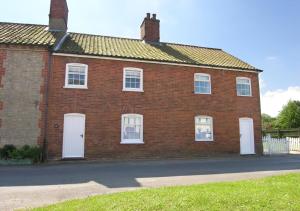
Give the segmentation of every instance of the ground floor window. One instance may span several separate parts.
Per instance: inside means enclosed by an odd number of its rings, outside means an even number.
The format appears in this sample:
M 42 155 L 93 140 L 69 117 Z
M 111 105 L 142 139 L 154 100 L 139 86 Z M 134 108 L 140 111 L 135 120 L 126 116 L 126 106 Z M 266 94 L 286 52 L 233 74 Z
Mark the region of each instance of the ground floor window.
M 198 141 L 213 141 L 213 121 L 212 117 L 206 116 L 196 116 L 195 119 L 195 140 Z
M 126 144 L 138 144 L 143 143 L 143 116 L 139 114 L 123 114 L 122 117 L 122 126 L 121 135 L 121 143 Z

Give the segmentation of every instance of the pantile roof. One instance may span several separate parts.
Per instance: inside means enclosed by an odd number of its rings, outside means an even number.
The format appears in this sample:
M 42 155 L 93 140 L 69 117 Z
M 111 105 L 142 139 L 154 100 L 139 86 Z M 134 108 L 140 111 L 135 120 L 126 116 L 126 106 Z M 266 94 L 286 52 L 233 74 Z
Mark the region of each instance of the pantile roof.
M 50 32 L 48 31 L 48 27 L 45 25 L 25 24 L 0 22 L 0 44 L 32 45 L 47 46 L 51 47 L 54 46 L 64 33 L 60 32 Z
M 50 32 L 46 25 L 23 24 L 11 23 L 0 23 L 0 44 L 11 44 L 34 45 L 47 46 L 59 53 L 86 55 L 131 59 L 172 63 L 206 66 L 244 70 L 260 71 L 260 70 L 227 53 L 220 49 L 195 46 L 171 43 L 160 42 L 158 43 L 147 43 L 139 39 L 134 39 L 114 37 L 76 33 L 68 33 L 58 50 L 54 48 L 64 35 L 63 32 Z

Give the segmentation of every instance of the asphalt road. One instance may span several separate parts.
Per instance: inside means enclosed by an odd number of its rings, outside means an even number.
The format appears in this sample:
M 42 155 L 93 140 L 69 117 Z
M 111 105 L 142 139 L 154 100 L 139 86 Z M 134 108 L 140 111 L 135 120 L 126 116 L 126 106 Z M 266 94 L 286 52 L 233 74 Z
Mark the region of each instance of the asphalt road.
M 187 160 L 136 161 L 116 162 L 88 162 L 51 164 L 32 166 L 18 166 L 0 167 L 0 210 L 12 210 L 18 208 L 34 207 L 58 202 L 70 199 L 81 198 L 97 194 L 103 194 L 131 190 L 139 188 L 197 184 L 203 183 L 225 181 L 232 181 L 245 179 L 258 178 L 290 172 L 300 172 L 300 155 L 292 156 L 260 157 L 211 158 Z

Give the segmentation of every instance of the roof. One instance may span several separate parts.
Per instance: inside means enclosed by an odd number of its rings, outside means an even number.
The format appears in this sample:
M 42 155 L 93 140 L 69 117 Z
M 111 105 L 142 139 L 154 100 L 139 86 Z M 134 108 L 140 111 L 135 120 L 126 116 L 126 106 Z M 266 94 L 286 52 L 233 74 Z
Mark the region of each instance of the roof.
M 12 44 L 35 45 L 49 46 L 58 53 L 99 56 L 104 57 L 112 57 L 130 59 L 162 62 L 194 65 L 236 69 L 243 70 L 260 71 L 260 70 L 227 53 L 221 49 L 195 46 L 171 43 L 160 42 L 158 43 L 146 43 L 139 39 L 134 39 L 114 37 L 76 33 L 68 33 L 61 45 L 58 49 L 54 48 L 59 41 L 63 36 L 62 32 L 49 32 L 47 25 L 20 24 L 14 23 L 0 23 L 0 44 Z
M 27 45 L 31 45 L 44 46 L 53 47 L 63 35 L 65 33 L 59 32 L 50 32 L 47 30 L 49 26 L 43 25 L 28 24 L 10 23 L 0 22 L 0 44 L 6 44 Z

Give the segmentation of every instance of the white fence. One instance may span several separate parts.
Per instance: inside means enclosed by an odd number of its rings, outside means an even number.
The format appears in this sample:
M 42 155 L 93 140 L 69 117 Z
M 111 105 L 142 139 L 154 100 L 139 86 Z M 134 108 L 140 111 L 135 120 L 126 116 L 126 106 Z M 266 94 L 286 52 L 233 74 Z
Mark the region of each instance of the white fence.
M 280 139 L 268 137 L 263 137 L 263 151 L 265 155 L 280 154 L 300 154 L 300 137 L 298 138 L 292 138 L 288 137 L 284 138 L 280 138 Z

